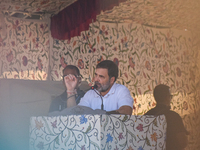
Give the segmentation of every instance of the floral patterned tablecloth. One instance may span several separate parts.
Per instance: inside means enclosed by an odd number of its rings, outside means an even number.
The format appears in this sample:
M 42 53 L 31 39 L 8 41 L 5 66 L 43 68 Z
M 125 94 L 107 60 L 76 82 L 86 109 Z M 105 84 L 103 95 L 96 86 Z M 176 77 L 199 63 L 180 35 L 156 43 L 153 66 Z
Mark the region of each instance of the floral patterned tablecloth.
M 131 115 L 133 116 L 121 115 L 70 115 L 66 116 L 46 117 L 48 116 L 31 117 L 30 122 L 30 139 L 29 144 L 30 150 L 53 150 L 58 149 L 77 150 L 79 149 L 84 150 L 88 149 L 93 150 L 109 150 L 123 150 L 121 149 L 130 150 L 165 150 L 166 130 L 167 124 L 164 115 L 156 117 L 152 116 L 139 116 Z

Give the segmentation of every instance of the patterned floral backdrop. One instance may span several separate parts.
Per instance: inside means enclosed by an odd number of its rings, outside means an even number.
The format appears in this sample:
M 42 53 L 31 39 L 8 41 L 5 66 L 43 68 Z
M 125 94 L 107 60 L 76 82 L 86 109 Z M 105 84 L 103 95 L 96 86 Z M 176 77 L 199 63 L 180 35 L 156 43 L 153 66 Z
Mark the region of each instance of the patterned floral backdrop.
M 15 19 L 9 18 L 4 18 L 3 23 L 5 20 L 5 25 L 2 23 L 0 25 L 0 76 L 2 78 L 29 79 L 36 80 L 46 80 L 48 71 L 49 61 L 49 50 L 50 46 L 49 41 L 49 25 L 45 22 L 32 22 L 24 20 Z
M 191 132 L 189 139 L 191 143 L 187 149 L 195 149 L 199 146 L 198 139 L 200 133 L 195 131 L 199 130 L 200 119 L 198 116 L 200 105 L 198 101 L 200 95 L 198 83 L 199 79 L 199 48 L 197 44 L 197 39 L 189 32 L 172 29 L 152 28 L 136 24 L 126 23 L 122 24 L 108 23 L 102 23 L 94 22 L 88 31 L 82 32 L 81 36 L 73 38 L 70 40 L 61 41 L 54 39 L 52 44 L 49 35 L 49 27 L 47 23 L 43 22 L 34 22 L 9 18 L 5 18 L 5 24 L 0 23 L 0 77 L 3 78 L 29 79 L 34 80 L 46 80 L 48 75 L 54 81 L 61 80 L 62 74 L 62 70 L 66 65 L 71 64 L 77 65 L 81 72 L 83 79 L 92 85 L 94 71 L 97 63 L 106 59 L 113 60 L 119 66 L 119 78 L 116 82 L 126 85 L 129 89 L 134 99 L 134 106 L 133 115 L 140 115 L 144 113 L 149 109 L 156 106 L 152 94 L 153 88 L 160 83 L 164 83 L 170 86 L 174 95 L 172 103 L 172 109 L 177 112 L 182 116 L 187 129 Z
M 177 30 L 152 28 L 139 25 L 131 24 L 96 23 L 91 26 L 89 31 L 82 33 L 82 36 L 74 38 L 70 40 L 63 41 L 53 40 L 53 48 L 51 64 L 51 75 L 53 80 L 61 80 L 62 74 L 62 70 L 66 65 L 71 64 L 78 65 L 84 80 L 91 84 L 96 64 L 101 61 L 107 59 L 113 60 L 118 66 L 120 71 L 117 82 L 126 85 L 129 89 L 133 97 L 135 97 L 135 114 L 143 114 L 146 110 L 155 105 L 155 102 L 152 102 L 152 91 L 155 86 L 161 82 L 170 86 L 175 96 L 180 97 L 195 90 L 195 74 L 197 73 L 196 56 L 198 56 L 195 44 L 190 33 Z M 183 103 L 188 106 L 187 101 L 183 101 L 179 107 L 175 106 L 174 109 L 184 111 Z M 174 103 L 179 104 L 180 102 L 174 100 Z M 145 105 L 145 108 L 141 107 Z
M 180 114 L 183 118 L 186 128 L 190 131 L 191 135 L 189 137 L 190 143 L 187 149 L 198 149 L 199 145 L 197 140 L 200 136 L 200 132 L 195 132 L 199 127 L 200 119 L 198 116 L 200 105 L 198 101 L 200 95 L 197 90 L 199 78 L 199 69 L 197 59 L 199 56 L 199 50 L 197 44 L 198 39 L 195 39 L 193 35 L 189 32 L 171 29 L 154 28 L 133 24 L 97 23 L 92 24 L 89 31 L 83 32 L 81 36 L 69 40 L 61 41 L 54 39 L 53 44 L 52 57 L 50 63 L 52 80 L 61 80 L 62 74 L 62 70 L 66 65 L 71 64 L 77 65 L 81 72 L 83 79 L 92 85 L 94 71 L 97 63 L 106 59 L 113 60 L 118 66 L 120 71 L 117 82 L 126 85 L 129 89 L 134 99 L 134 109 L 133 114 L 142 115 L 156 104 L 152 95 L 153 89 L 157 84 L 162 83 L 169 85 L 174 95 L 172 103 L 172 109 Z

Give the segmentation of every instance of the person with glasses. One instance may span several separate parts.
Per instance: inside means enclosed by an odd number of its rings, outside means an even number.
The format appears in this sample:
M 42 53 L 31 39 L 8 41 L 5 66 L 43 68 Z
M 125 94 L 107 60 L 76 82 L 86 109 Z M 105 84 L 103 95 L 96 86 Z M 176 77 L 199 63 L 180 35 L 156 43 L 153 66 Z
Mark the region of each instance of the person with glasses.
M 75 99 L 76 104 L 78 104 L 79 103 L 81 98 L 84 96 L 85 92 L 79 89 L 79 87 L 81 83 L 81 78 L 79 69 L 76 66 L 72 65 L 67 65 L 63 70 L 63 84 L 65 85 L 65 89 L 66 89 L 61 95 L 57 97 L 51 102 L 49 110 L 49 113 L 56 111 L 61 111 L 67 108 L 67 101 L 70 97 L 74 97 Z M 74 76 L 72 77 L 76 78 L 76 83 L 73 85 L 71 86 L 75 87 L 73 91 L 68 90 L 65 84 L 64 79 L 64 78 L 68 76 Z
M 171 110 L 170 105 L 171 101 L 173 96 L 171 95 L 170 88 L 169 86 L 162 84 L 155 86 L 153 93 L 154 98 L 157 104 L 156 103 L 156 107 L 153 108 L 144 114 L 147 115 L 152 115 L 156 116 L 161 115 L 165 115 L 167 123 L 166 143 L 166 150 L 182 150 L 186 147 L 188 142 L 187 135 L 188 133 L 184 126 L 182 119 L 179 114 Z

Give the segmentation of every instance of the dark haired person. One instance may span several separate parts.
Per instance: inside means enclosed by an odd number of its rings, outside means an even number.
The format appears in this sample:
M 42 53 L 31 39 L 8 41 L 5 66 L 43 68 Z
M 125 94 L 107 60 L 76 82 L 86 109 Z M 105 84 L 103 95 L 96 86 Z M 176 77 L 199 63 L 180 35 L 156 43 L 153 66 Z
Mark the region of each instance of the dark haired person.
M 72 65 L 70 65 L 66 66 L 63 70 L 63 82 L 65 86 L 64 80 L 65 76 L 69 75 L 70 74 L 74 76 L 76 78 L 77 82 L 75 86 L 74 85 L 74 90 L 73 92 L 69 92 L 69 91 L 65 85 L 66 90 L 59 96 L 55 98 L 52 102 L 50 106 L 49 113 L 55 111 L 61 111 L 66 108 L 67 108 L 67 102 L 66 102 L 69 97 L 70 99 L 70 96 L 73 96 L 75 99 L 76 104 L 78 104 L 80 101 L 81 97 L 83 97 L 85 93 L 85 92 L 81 90 L 78 88 L 81 82 L 80 72 L 78 68 L 76 66 Z
M 187 145 L 188 140 L 187 139 L 187 132 L 185 128 L 181 118 L 179 114 L 175 112 L 170 110 L 170 104 L 172 97 L 169 86 L 163 85 L 165 84 L 161 84 L 156 86 L 153 93 L 156 103 L 157 103 L 155 108 L 153 108 L 146 113 L 144 114 L 147 115 L 156 115 L 154 116 L 162 115 L 164 114 L 166 118 L 167 124 L 166 145 L 166 150 L 183 150 Z
M 114 113 L 125 114 L 132 115 L 133 100 L 128 89 L 128 88 L 123 85 L 115 83 L 115 82 L 118 77 L 118 67 L 113 61 L 107 60 L 105 60 L 101 62 L 96 66 L 94 81 L 95 81 L 95 85 L 97 86 L 95 90 L 89 90 L 81 99 L 79 104 L 78 105 L 92 108 L 93 110 L 97 109 L 101 109 L 102 101 L 103 103 L 103 110 Z M 76 81 L 77 83 L 76 78 L 72 75 L 70 75 L 65 78 L 65 83 L 68 90 L 69 88 L 72 93 L 75 89 Z M 67 100 L 67 107 L 71 107 L 76 105 L 74 96 Z

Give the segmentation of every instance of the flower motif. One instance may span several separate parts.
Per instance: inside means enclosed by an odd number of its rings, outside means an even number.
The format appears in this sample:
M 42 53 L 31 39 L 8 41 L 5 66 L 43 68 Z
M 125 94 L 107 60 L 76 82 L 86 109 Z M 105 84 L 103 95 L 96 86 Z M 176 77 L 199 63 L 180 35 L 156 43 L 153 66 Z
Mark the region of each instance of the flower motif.
M 116 148 L 113 150 L 119 150 L 116 144 Z
M 124 74 L 126 78 L 127 80 L 128 78 L 128 74 L 125 72 Z
M 104 51 L 106 49 L 102 46 L 100 47 L 101 51 Z
M 66 64 L 65 59 L 66 58 L 62 57 L 60 59 L 61 66 L 64 68 L 67 66 L 67 62 Z
M 85 146 L 84 144 L 81 148 L 81 150 L 86 150 Z
M 40 26 L 41 29 L 44 29 L 44 25 L 42 23 Z
M 152 107 L 156 106 L 156 104 L 157 103 L 153 102 Z
M 97 64 L 104 60 L 102 56 L 100 56 L 100 59 L 97 59 Z
M 148 34 L 150 34 L 150 30 L 148 29 L 146 30 Z
M 21 30 L 21 26 L 18 26 L 17 28 L 20 32 Z
M 120 142 L 121 139 L 125 139 L 124 138 L 122 134 L 124 133 L 120 133 L 118 137 Z
M 12 46 L 15 46 L 15 41 L 13 41 L 11 42 Z
M 106 29 L 105 25 L 102 25 L 102 31 L 105 31 Z
M 119 66 L 119 60 L 116 58 L 114 58 L 113 62 L 118 66 Z
M 115 51 L 117 51 L 117 47 L 116 46 L 112 49 Z
M 78 62 L 78 67 L 81 69 L 85 68 L 84 67 L 84 63 L 82 59 L 79 59 Z
M 141 145 L 138 149 L 139 150 L 144 150 Z
M 39 37 L 38 38 L 37 36 L 36 41 L 39 42 Z
M 55 40 L 55 43 L 58 45 L 59 44 L 59 40 Z
M 23 48 L 26 49 L 29 47 L 26 45 L 24 45 Z
M 35 121 L 35 125 L 38 130 L 41 130 L 39 129 L 43 127 L 43 124 L 41 120 L 40 121 L 36 120 Z
M 110 134 L 109 132 L 106 136 L 107 136 L 106 143 L 114 141 L 113 140 L 113 138 Z
M 184 101 L 183 104 L 183 109 L 186 110 L 188 109 L 188 105 L 186 101 Z
M 14 74 L 14 79 L 20 78 L 19 77 L 19 75 L 17 73 L 15 76 Z
M 157 133 L 155 131 L 151 136 L 152 141 L 158 142 L 157 141 Z
M 39 44 L 37 42 L 35 46 L 37 49 L 39 46 Z
M 135 63 L 132 57 L 130 57 L 129 60 L 129 64 L 131 68 L 135 69 L 134 66 L 135 68 Z
M 155 50 L 156 55 L 155 56 L 156 58 L 160 58 L 161 56 L 161 54 L 159 54 L 158 50 Z
M 146 69 L 150 71 L 151 69 L 151 65 L 149 61 L 146 61 L 145 64 Z
M 140 124 L 135 128 L 138 129 L 140 132 L 143 131 L 143 126 L 144 125 Z
M 15 21 L 16 25 L 19 25 L 19 20 L 17 20 Z
M 168 63 L 166 61 L 164 66 L 163 64 L 163 71 L 166 73 L 168 73 L 169 69 Z
M 31 37 L 32 33 L 31 31 L 29 34 L 29 39 Z
M 53 128 L 57 128 L 57 120 L 53 121 L 55 122 L 51 122 L 51 124 Z
M 87 122 L 87 118 L 84 117 L 84 115 L 80 115 L 82 116 L 78 118 L 80 118 L 80 124 L 88 123 Z
M 73 48 L 76 44 L 76 41 L 73 42 Z
M 108 31 L 105 31 L 105 35 L 108 35 Z
M 13 59 L 13 54 L 11 50 L 10 49 L 10 54 L 9 52 L 6 56 L 8 62 L 11 62 Z

